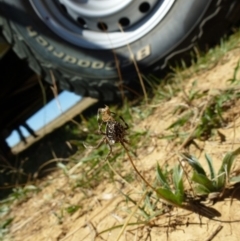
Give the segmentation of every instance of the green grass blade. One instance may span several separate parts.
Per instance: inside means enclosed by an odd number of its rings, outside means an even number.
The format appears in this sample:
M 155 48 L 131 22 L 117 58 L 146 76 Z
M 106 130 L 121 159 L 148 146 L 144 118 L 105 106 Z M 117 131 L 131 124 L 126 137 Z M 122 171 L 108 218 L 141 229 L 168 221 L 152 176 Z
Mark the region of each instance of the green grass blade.
M 233 78 L 228 80 L 230 83 L 231 81 L 231 84 L 238 82 L 238 74 L 240 67 L 240 62 L 239 60 L 235 68 L 234 69 L 234 73 Z
M 207 161 L 210 173 L 211 180 L 215 180 L 216 176 L 215 171 L 213 166 L 211 157 L 207 154 L 205 154 L 205 157 Z
M 168 181 L 166 175 L 164 175 L 158 163 L 157 165 L 157 179 L 160 183 L 165 189 L 171 190 L 170 185 L 169 187 Z
M 222 162 L 222 164 L 218 172 L 217 185 L 219 187 L 225 185 L 227 177 L 228 179 L 231 171 L 231 170 L 233 162 L 236 156 L 240 154 L 240 148 L 239 148 L 232 152 L 228 152 L 225 156 Z
M 2 229 L 6 229 L 12 222 L 14 219 L 15 218 L 9 218 L 7 219 L 0 224 L 0 231 Z
M 175 188 L 176 192 L 175 190 L 175 198 L 179 201 L 177 201 L 180 205 L 184 200 L 184 192 L 183 177 L 182 179 L 183 175 L 183 169 L 178 165 L 174 167 L 173 172 L 173 181 Z
M 218 174 L 219 174 L 225 171 L 225 167 L 227 168 L 226 171 L 227 171 L 227 175 L 231 174 L 230 173 L 233 162 L 236 156 L 240 154 L 240 148 L 236 149 L 236 150 L 232 152 L 228 152 L 225 156 L 222 162 L 222 164 L 219 170 Z
M 196 171 L 198 173 L 203 175 L 206 176 L 206 172 L 205 171 L 201 165 L 195 157 L 190 155 L 187 153 L 183 153 L 181 154 L 184 159 L 188 161 L 186 162 L 190 163 L 188 164 L 191 165 L 195 172 Z
M 189 120 L 192 115 L 193 115 L 192 112 L 189 112 L 187 113 L 183 116 L 173 123 L 168 127 L 167 126 L 167 130 L 178 127 L 184 126 Z
M 178 192 L 183 194 L 184 193 L 184 189 L 182 175 L 183 177 L 183 172 L 182 168 L 178 165 L 179 166 L 175 166 L 173 170 L 173 182 L 177 193 Z
M 218 173 L 217 181 L 216 185 L 218 190 L 219 188 L 219 190 L 223 189 L 224 185 L 225 187 L 226 179 L 226 171 L 221 172 L 223 173 Z

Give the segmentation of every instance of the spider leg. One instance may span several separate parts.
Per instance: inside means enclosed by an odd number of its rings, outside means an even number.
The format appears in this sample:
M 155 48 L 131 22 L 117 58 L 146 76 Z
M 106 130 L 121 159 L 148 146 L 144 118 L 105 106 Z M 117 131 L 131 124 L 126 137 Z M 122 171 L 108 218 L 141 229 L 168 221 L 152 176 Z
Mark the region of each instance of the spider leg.
M 106 137 L 106 141 L 105 139 L 107 146 L 108 144 L 109 150 L 109 152 L 106 157 L 105 160 L 109 159 L 108 158 L 112 153 L 112 147 L 109 142 L 107 138 Z
M 103 109 L 101 108 L 99 108 L 97 114 L 97 118 L 98 124 L 100 120 L 100 115 L 101 117 L 100 113 L 101 113 Z
M 98 123 L 98 132 L 101 132 L 101 127 L 102 129 L 103 122 L 99 120 Z
M 97 114 L 97 119 L 99 132 L 101 132 L 101 129 L 103 122 L 101 119 L 101 114 L 100 113 L 104 110 L 101 108 L 99 108 Z
M 110 114 L 112 115 L 116 115 L 116 113 L 111 111 Z
M 99 125 L 98 134 L 106 135 L 106 133 L 101 130 L 103 123 L 102 121 Z
M 101 118 L 99 116 L 99 111 L 97 117 L 98 123 L 98 134 L 106 135 L 106 133 L 101 130 L 102 128 L 102 126 L 104 122 L 98 118 Z M 102 110 L 100 109 L 98 109 L 98 111 Z
M 123 122 L 125 125 L 125 129 L 124 127 L 125 130 L 129 129 L 129 126 L 125 121 L 122 116 L 119 116 L 119 117 Z
M 96 146 L 91 146 L 85 145 L 87 144 L 83 142 L 83 146 L 88 149 L 95 149 L 99 148 L 106 139 L 106 136 L 104 136 L 99 142 Z

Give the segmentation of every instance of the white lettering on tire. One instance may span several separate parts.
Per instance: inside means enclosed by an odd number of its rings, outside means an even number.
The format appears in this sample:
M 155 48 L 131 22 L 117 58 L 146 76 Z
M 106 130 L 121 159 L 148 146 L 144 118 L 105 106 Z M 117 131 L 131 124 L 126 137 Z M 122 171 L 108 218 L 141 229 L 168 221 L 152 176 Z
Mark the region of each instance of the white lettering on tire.
M 116 69 L 116 63 L 113 61 L 108 62 L 98 61 L 94 61 L 92 62 L 88 60 L 77 59 L 77 58 L 66 54 L 66 53 L 59 51 L 56 50 L 48 41 L 30 26 L 26 27 L 28 35 L 33 38 L 36 39 L 37 43 L 44 47 L 51 53 L 56 57 L 63 60 L 63 61 L 71 64 L 75 64 L 83 68 L 101 69 L 112 70 Z M 150 45 L 146 45 L 146 46 L 137 51 L 135 57 L 136 61 L 138 62 L 146 58 L 151 55 L 151 50 Z M 126 60 L 119 61 L 119 66 L 120 68 L 132 65 L 132 60 L 130 59 L 124 59 Z
M 94 63 L 93 61 L 91 67 L 94 69 L 100 69 L 104 68 L 104 64 L 105 66 L 104 62 L 100 61 L 95 61 Z
M 137 50 L 136 57 L 136 61 L 140 61 L 144 59 L 150 55 L 151 54 L 151 50 L 149 45 L 146 45 L 146 46 L 138 51 Z
M 70 64 L 75 64 L 77 62 L 77 58 L 67 55 L 66 55 L 63 60 L 65 62 L 72 63 Z
M 60 58 L 60 59 L 64 57 L 62 56 L 66 55 L 62 52 L 59 52 L 53 51 L 53 55 L 56 57 Z
M 80 59 L 77 64 L 77 65 L 81 67 L 86 68 L 90 67 L 91 63 L 91 62 L 86 60 L 82 60 Z

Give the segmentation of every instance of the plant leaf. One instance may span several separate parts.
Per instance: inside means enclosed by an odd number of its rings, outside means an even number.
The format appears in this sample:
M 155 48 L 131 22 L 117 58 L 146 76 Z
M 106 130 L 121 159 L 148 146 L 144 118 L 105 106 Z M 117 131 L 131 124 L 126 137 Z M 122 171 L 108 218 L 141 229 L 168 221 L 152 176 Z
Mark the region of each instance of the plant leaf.
M 240 182 L 240 175 L 236 176 L 235 176 L 230 179 L 231 184 L 232 183 L 236 183 Z
M 174 167 L 173 172 L 173 182 L 176 190 L 176 194 L 178 192 L 182 194 L 183 196 L 184 191 L 183 182 L 182 175 L 183 177 L 183 172 L 182 168 L 178 165 Z
M 182 153 L 181 155 L 184 159 L 188 161 L 188 162 L 196 172 L 205 176 L 206 176 L 206 172 L 205 171 L 201 165 L 195 157 L 190 155 L 187 153 Z
M 157 195 L 158 193 L 159 198 L 163 198 L 165 200 L 169 201 L 169 202 L 177 205 L 181 205 L 182 204 L 181 199 L 170 190 L 162 188 L 158 188 L 157 191 Z
M 211 180 L 215 180 L 216 176 L 215 171 L 213 166 L 211 157 L 207 154 L 205 154 L 205 157 L 207 161 L 210 173 Z
M 233 162 L 236 156 L 240 154 L 240 148 L 239 148 L 232 152 L 228 152 L 223 159 L 222 164 L 218 172 L 217 185 L 218 187 L 221 186 L 225 185 L 226 181 L 226 177 L 228 179 L 230 174 Z
M 161 185 L 166 189 L 171 190 L 170 186 L 169 185 L 166 177 L 163 173 L 158 163 L 157 166 L 157 178 Z
M 192 177 L 192 181 L 201 185 L 208 189 L 211 192 L 219 191 L 218 190 L 214 184 L 213 181 L 212 181 L 206 176 L 195 171 L 194 172 Z
M 207 195 L 212 192 L 206 187 L 202 185 L 198 184 L 196 185 L 195 185 L 194 189 L 198 195 Z
M 179 192 L 179 191 L 175 193 L 175 198 L 178 200 L 178 204 L 183 204 L 181 203 L 185 200 L 184 199 L 185 196 L 183 192 Z
M 4 229 L 8 227 L 6 226 L 9 226 L 12 222 L 14 218 L 8 218 L 8 219 L 4 221 L 4 222 L 0 224 L 0 229 Z
M 218 174 L 217 179 L 217 183 L 216 184 L 218 190 L 219 188 L 219 190 L 223 188 L 225 186 L 226 180 L 226 171 L 222 171 L 224 172 Z
M 227 175 L 229 176 L 233 162 L 236 156 L 240 154 L 240 148 L 236 149 L 236 150 L 232 152 L 228 152 L 225 156 L 222 162 L 222 164 L 219 170 L 218 174 L 223 173 L 221 172 L 227 171 Z M 225 165 L 226 167 L 228 169 L 225 169 Z

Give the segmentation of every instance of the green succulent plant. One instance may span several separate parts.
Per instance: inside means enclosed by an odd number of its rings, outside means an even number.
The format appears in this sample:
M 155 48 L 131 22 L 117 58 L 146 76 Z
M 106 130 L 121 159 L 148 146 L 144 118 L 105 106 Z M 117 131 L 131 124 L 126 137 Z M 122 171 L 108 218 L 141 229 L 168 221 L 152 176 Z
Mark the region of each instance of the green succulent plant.
M 169 202 L 178 206 L 181 206 L 184 200 L 184 194 L 183 175 L 183 171 L 181 167 L 179 165 L 174 167 L 172 171 L 172 175 L 173 189 L 170 184 L 171 183 L 168 177 L 169 172 L 165 174 L 162 170 L 158 164 L 157 167 L 157 179 L 160 184 L 163 187 L 157 188 L 156 188 L 158 196 L 160 197 L 164 197 L 164 199 L 169 201 Z
M 208 194 L 219 192 L 219 193 L 223 191 L 227 185 L 233 183 L 240 182 L 240 176 L 238 176 L 230 177 L 232 166 L 236 156 L 240 154 L 240 148 L 239 148 L 234 151 L 230 152 L 229 152 L 225 155 L 222 161 L 221 167 L 219 168 L 218 172 L 215 171 L 211 157 L 209 155 L 205 154 L 205 158 L 207 162 L 209 171 L 209 175 L 208 176 L 206 172 L 197 159 L 193 156 L 183 152 L 182 156 L 189 164 L 193 169 L 192 181 L 195 183 L 195 190 L 198 195 L 210 195 Z

